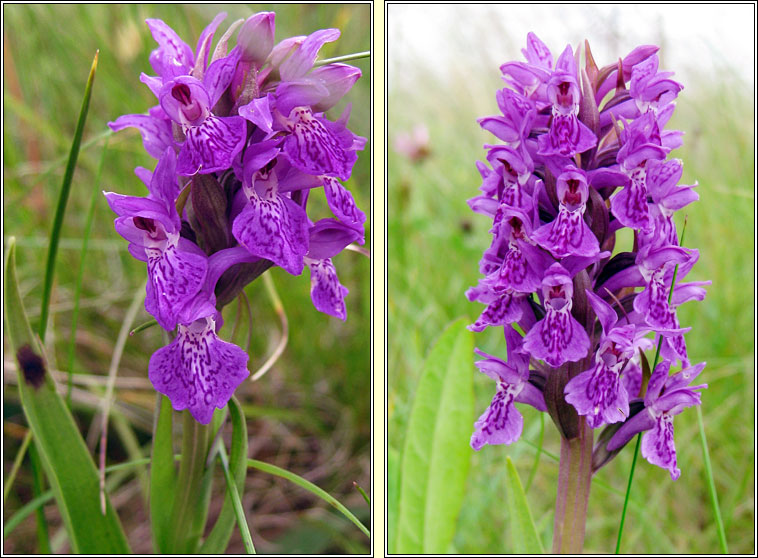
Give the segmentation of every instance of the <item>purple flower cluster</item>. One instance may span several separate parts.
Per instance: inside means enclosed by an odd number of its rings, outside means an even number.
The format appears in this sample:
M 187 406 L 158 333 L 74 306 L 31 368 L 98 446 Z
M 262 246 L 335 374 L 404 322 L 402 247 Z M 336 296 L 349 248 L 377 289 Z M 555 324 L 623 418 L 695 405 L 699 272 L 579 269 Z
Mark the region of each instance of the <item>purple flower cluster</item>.
M 571 431 L 570 418 L 582 416 L 592 428 L 614 425 L 596 452 L 615 452 L 643 430 L 642 456 L 679 478 L 673 438 L 673 416 L 699 402 L 702 385 L 690 385 L 706 363 L 690 366 L 683 329 L 675 312 L 681 303 L 705 298 L 704 282 L 681 282 L 699 258 L 698 250 L 680 247 L 672 214 L 698 198 L 693 185 L 679 185 L 683 162 L 667 156 L 682 144 L 682 132 L 664 130 L 682 86 L 671 78 L 672 73 L 659 71 L 656 46 L 639 46 L 617 63 L 598 69 L 586 42 L 584 66 L 568 45 L 554 64 L 551 52 L 533 33 L 528 33 L 525 62 L 509 62 L 500 67 L 507 86 L 495 95 L 501 115 L 479 119 L 480 125 L 504 143 L 486 146 L 488 164 L 476 163 L 483 180 L 480 195 L 468 201 L 473 210 L 492 219 L 492 242 L 480 261 L 481 281 L 467 292 L 468 299 L 487 306 L 470 330 L 504 326 L 508 361 L 479 352 L 478 368 L 498 383 L 493 402 L 476 423 L 470 444 L 477 451 L 486 444 L 510 444 L 520 437 L 523 420 L 513 402 L 521 402 L 550 413 L 565 436 Z M 634 229 L 632 250 L 614 252 L 617 230 Z M 641 351 L 659 346 L 662 361 L 649 376 Z M 684 370 L 670 377 L 667 371 L 679 361 Z
M 344 320 L 346 288 L 339 283 L 331 258 L 353 242 L 363 244 L 366 217 L 340 182 L 349 179 L 358 153 L 367 141 L 347 129 L 349 107 L 337 121 L 326 119 L 325 112 L 339 102 L 361 75 L 359 68 L 335 63 L 313 67 L 320 48 L 341 35 L 336 28 L 274 42 L 274 12 L 262 12 L 234 23 L 211 50 L 212 39 L 225 14 L 219 14 L 200 35 L 195 51 L 161 20 L 147 19 L 147 24 L 158 46 L 149 57 L 156 76 L 141 75 L 140 80 L 149 87 L 159 103 L 145 114 L 123 115 L 109 125 L 114 132 L 132 126 L 140 131 L 146 151 L 158 161 L 154 172 L 140 167 L 134 171 L 147 187 L 147 197 L 135 197 L 105 192 L 109 205 L 117 215 L 115 230 L 128 241 L 132 256 L 147 263 L 146 309 L 166 331 L 176 330 L 174 341 L 151 356 L 148 376 L 156 389 L 170 398 L 176 410 L 189 409 L 195 419 L 207 425 L 215 409 L 224 407 L 238 385 L 248 376 L 248 355 L 240 348 L 217 337 L 222 323 L 220 309 L 238 295 L 242 288 L 275 264 L 298 276 L 307 264 L 311 275 L 311 296 L 316 309 Z M 305 210 L 310 193 L 321 186 L 333 216 L 312 222 Z M 229 51 L 229 41 L 239 27 L 236 45 Z

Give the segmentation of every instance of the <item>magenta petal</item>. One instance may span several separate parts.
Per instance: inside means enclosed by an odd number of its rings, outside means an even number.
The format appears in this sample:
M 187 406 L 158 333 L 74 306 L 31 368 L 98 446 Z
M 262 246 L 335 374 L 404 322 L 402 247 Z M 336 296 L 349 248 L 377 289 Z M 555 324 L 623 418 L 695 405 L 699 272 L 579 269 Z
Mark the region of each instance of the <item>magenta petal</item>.
M 491 301 L 474 324 L 468 325 L 468 329 L 472 331 L 482 331 L 489 326 L 499 326 L 508 324 L 519 321 L 522 317 L 525 303 L 523 295 L 518 295 L 514 293 L 506 292 L 505 294 L 498 296 Z
M 543 360 L 552 366 L 556 368 L 568 361 L 578 361 L 585 357 L 590 347 L 590 342 L 586 332 L 568 311 L 548 311 L 545 317 L 533 325 L 524 338 L 524 350 L 535 358 Z
M 290 81 L 302 77 L 312 68 L 319 50 L 325 43 L 334 41 L 338 39 L 341 32 L 337 29 L 323 29 L 315 32 L 308 36 L 297 48 L 294 53 L 281 64 L 280 69 L 280 74 L 283 81 Z
M 188 177 L 198 172 L 202 174 L 226 170 L 232 166 L 232 160 L 242 150 L 246 137 L 246 127 L 245 120 L 239 116 L 225 117 L 210 116 L 199 126 L 188 128 L 186 135 L 186 139 L 179 154 L 177 166 L 177 173 Z
M 131 115 L 123 115 L 114 121 L 108 124 L 111 129 L 116 132 L 128 127 L 134 127 L 138 129 L 141 135 L 145 149 L 151 156 L 157 159 L 161 157 L 167 147 L 173 146 L 173 138 L 170 121 L 158 119 L 148 115 L 140 114 L 133 114 Z
M 333 177 L 325 177 L 324 182 L 324 189 L 327 201 L 331 210 L 337 218 L 346 224 L 353 225 L 362 225 L 366 220 L 366 216 L 356 205 L 351 193 L 345 188 Z
M 228 402 L 237 386 L 249 375 L 247 368 L 248 355 L 239 347 L 219 339 L 215 332 L 215 322 L 208 317 L 187 326 L 180 325 L 177 337 L 167 346 L 160 349 L 153 354 L 149 363 L 149 378 L 156 390 L 169 397 L 175 410 L 188 409 L 194 418 L 202 424 L 209 424 L 215 408 L 223 408 Z
M 208 93 L 210 99 L 209 108 L 214 107 L 223 93 L 230 85 L 239 61 L 239 50 L 235 48 L 227 57 L 215 61 L 211 63 L 206 72 L 203 79 L 203 83 Z
M 594 366 L 571 379 L 566 385 L 565 390 L 566 401 L 573 405 L 578 414 L 587 416 L 593 428 L 601 425 L 624 421 L 629 415 L 628 395 L 617 371 L 603 365 L 602 361 L 596 362 Z
M 299 275 L 304 267 L 303 256 L 308 252 L 308 227 L 307 216 L 302 208 L 287 198 L 276 196 L 270 200 L 254 196 L 233 222 L 232 230 L 234 237 L 254 255 L 269 260 L 280 266 L 293 275 Z
M 337 177 L 343 180 L 349 179 L 353 165 L 357 159 L 355 151 L 345 142 L 316 117 L 305 106 L 294 109 L 292 116 L 295 122 L 292 128 L 292 132 L 286 139 L 284 143 L 284 150 L 293 166 L 305 173 L 316 175 L 324 174 Z
M 555 220 L 542 226 L 531 234 L 531 239 L 550 252 L 554 257 L 563 258 L 571 255 L 591 257 L 599 253 L 599 244 L 597 239 L 583 219 L 583 211 L 568 211 L 562 208 Z
M 316 309 L 324 313 L 337 317 L 344 321 L 346 318 L 346 309 L 344 298 L 349 292 L 347 288 L 340 284 L 334 267 L 330 259 L 318 260 L 306 259 L 311 272 L 311 298 Z
M 523 417 L 514 404 L 515 397 L 521 390 L 522 385 L 514 385 L 498 382 L 497 391 L 488 408 L 475 423 L 470 443 L 472 448 L 477 451 L 487 444 L 493 445 L 500 444 L 511 444 L 519 438 L 523 428 Z
M 250 121 L 266 133 L 272 132 L 273 117 L 269 105 L 269 94 L 262 97 L 254 99 L 246 105 L 239 107 L 239 115 Z
M 544 156 L 557 155 L 567 157 L 572 157 L 577 153 L 581 153 L 597 146 L 597 139 L 591 130 L 578 119 L 576 115 L 572 114 L 563 115 L 554 113 L 552 123 L 548 133 L 538 137 L 539 150 L 536 154 Z
M 145 304 L 146 308 L 164 329 L 171 330 L 176 326 L 178 314 L 186 303 L 201 290 L 207 271 L 207 259 L 204 255 L 178 250 L 176 245 L 169 242 L 163 251 L 157 248 L 146 248 L 148 273 L 148 279 L 147 296 Z
M 678 480 L 681 470 L 677 467 L 676 451 L 674 443 L 673 428 L 673 417 L 666 413 L 664 413 L 655 418 L 655 426 L 643 435 L 641 445 L 642 456 L 653 464 L 668 470 L 672 480 Z
M 164 73 L 179 71 L 180 74 L 188 73 L 193 65 L 193 54 L 191 48 L 167 25 L 161 19 L 145 19 L 155 41 L 159 44 L 159 48 L 153 51 L 150 58 L 154 70 L 163 77 L 167 77 Z

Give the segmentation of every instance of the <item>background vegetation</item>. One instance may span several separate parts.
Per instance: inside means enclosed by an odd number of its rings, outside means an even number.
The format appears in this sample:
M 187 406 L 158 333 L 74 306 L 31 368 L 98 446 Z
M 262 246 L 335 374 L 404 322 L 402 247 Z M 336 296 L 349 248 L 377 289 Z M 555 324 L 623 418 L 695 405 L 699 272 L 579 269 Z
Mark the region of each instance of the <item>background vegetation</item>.
M 129 305 L 145 278 L 145 265 L 129 256 L 126 242 L 113 231 L 113 216 L 100 192 L 104 190 L 144 196 L 144 188 L 133 172 L 135 166 L 155 167 L 135 130 L 112 135 L 105 124 L 123 114 L 145 112 L 156 100 L 139 79 L 140 72 L 153 73 L 147 58 L 155 45 L 144 18 L 162 18 L 194 49 L 199 33 L 222 8 L 229 13 L 216 38 L 235 20 L 266 9 L 276 11 L 277 40 L 329 27 L 342 29 L 341 39 L 322 48 L 321 59 L 370 50 L 370 13 L 367 5 L 261 5 L 251 6 L 153 5 L 4 5 L 3 235 L 16 235 L 19 281 L 32 324 L 38 318 L 49 230 L 89 68 L 96 49 L 100 49 L 98 69 L 82 149 L 63 228 L 47 343 L 51 369 L 67 373 L 72 312 L 88 207 L 94 195 L 96 207 L 85 267 L 75 339 L 73 404 L 78 424 L 92 449 L 99 438 L 98 408 L 115 343 Z M 251 457 L 279 465 L 320 485 L 368 523 L 369 509 L 352 482 L 370 490 L 370 260 L 350 250 L 334 258 L 341 282 L 351 290 L 347 298 L 348 319 L 345 323 L 315 311 L 310 300 L 308 273 L 294 278 L 278 268 L 270 272 L 281 297 L 290 325 L 289 343 L 281 358 L 259 382 L 245 382 L 237 392 L 248 420 Z M 366 537 L 321 501 L 284 480 L 250 470 L 243 505 L 259 553 L 314 552 L 351 553 L 368 551 Z M 107 464 L 149 455 L 156 394 L 147 378 L 148 355 L 165 343 L 158 328 L 151 328 L 128 339 L 118 372 L 113 417 L 110 423 Z M 112 501 L 118 510 L 134 553 L 151 552 L 149 526 L 140 477 L 128 474 L 111 487 Z M 253 310 L 250 370 L 255 372 L 279 343 L 281 324 L 260 280 L 246 288 Z M 3 469 L 6 479 L 27 428 L 14 385 L 16 374 L 12 358 L 7 354 L 4 361 Z M 354 62 L 364 73 L 345 102 L 331 111 L 337 117 L 346 102 L 352 102 L 351 130 L 367 138 L 370 133 L 370 60 Z M 348 187 L 367 214 L 370 210 L 370 145 L 360 155 Z M 32 475 L 27 457 L 3 506 L 7 518 L 31 499 Z M 37 550 L 33 518 L 26 519 L 4 542 L 4 553 L 29 553 Z M 68 544 L 54 503 L 44 507 L 50 525 L 54 551 L 65 552 Z M 223 334 L 229 340 L 237 314 L 236 302 L 227 307 Z M 220 508 L 224 486 L 219 480 L 209 523 Z M 236 528 L 229 551 L 244 551 Z M 245 345 L 244 319 L 234 340 Z M 150 319 L 141 308 L 135 326 Z M 102 156 L 105 162 L 99 182 L 95 175 Z
M 404 14 L 390 11 L 390 44 L 395 40 L 395 56 L 390 58 L 388 255 L 389 401 L 388 433 L 390 449 L 402 450 L 413 395 L 428 348 L 451 320 L 463 315 L 473 322 L 484 306 L 466 301 L 464 291 L 478 282 L 478 262 L 490 239 L 486 219 L 470 211 L 465 200 L 477 195 L 481 180 L 473 162 L 486 159 L 483 144 L 498 141 L 477 126 L 476 118 L 498 113 L 494 91 L 504 86 L 497 67 L 506 61 L 518 59 L 529 28 L 519 27 L 505 12 L 486 20 L 468 20 L 462 7 L 454 20 L 431 25 L 459 55 L 446 58 L 426 59 L 391 31 Z M 708 361 L 702 380 L 710 386 L 702 395 L 702 409 L 730 553 L 754 553 L 754 253 L 754 81 L 747 81 L 720 56 L 715 62 L 716 73 L 705 72 L 706 61 L 693 59 L 687 68 L 673 68 L 664 61 L 678 46 L 667 40 L 665 23 L 641 42 L 661 44 L 662 69 L 674 69 L 685 87 L 668 128 L 685 130 L 684 147 L 672 155 L 684 159 L 683 185 L 699 181 L 700 201 L 680 212 L 678 226 L 687 213 L 686 245 L 700 249 L 700 259 L 687 280 L 712 280 L 705 302 L 685 304 L 678 312 L 682 324 L 693 327 L 686 337 L 692 362 Z M 623 539 L 622 553 L 719 553 L 718 538 L 707 492 L 694 408 L 675 417 L 675 434 L 681 478 L 672 483 L 667 472 L 639 458 Z M 524 483 L 533 467 L 540 426 L 539 412 L 521 405 L 525 419 L 522 440 L 511 446 L 486 447 L 477 453 L 466 446 L 459 451 L 471 453 L 471 466 L 451 554 L 512 552 L 505 501 L 506 455 L 512 458 Z M 593 553 L 613 552 L 633 450 L 633 444 L 595 476 L 589 505 L 585 552 Z M 592 15 L 587 7 L 584 27 L 562 29 L 561 39 L 540 34 L 541 22 L 533 27 L 557 57 L 567 43 L 589 38 L 597 64 L 604 65 L 631 49 L 608 50 L 620 42 L 611 22 Z M 543 454 L 527 496 L 545 548 L 551 548 L 557 464 Z M 429 143 L 414 159 L 392 147 L 419 123 L 428 129 Z M 475 376 L 476 419 L 494 394 L 492 381 L 475 371 L 472 354 L 471 374 Z M 500 329 L 475 335 L 476 345 L 486 352 L 506 357 Z M 546 415 L 544 449 L 558 455 L 560 444 L 557 432 Z M 491 43 L 512 45 L 508 48 L 491 49 Z

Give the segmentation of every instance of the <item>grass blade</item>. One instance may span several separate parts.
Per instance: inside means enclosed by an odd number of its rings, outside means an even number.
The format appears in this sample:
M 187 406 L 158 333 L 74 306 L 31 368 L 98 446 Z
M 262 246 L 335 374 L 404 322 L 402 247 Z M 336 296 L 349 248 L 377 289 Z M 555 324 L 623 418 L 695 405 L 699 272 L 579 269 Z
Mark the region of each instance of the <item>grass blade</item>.
M 225 448 L 221 445 L 219 454 L 227 486 L 227 491 L 231 498 L 236 518 L 245 547 L 248 554 L 256 554 L 255 550 L 242 506 L 239 493 L 237 489 L 236 481 L 232 477 Z
M 468 447 L 474 415 L 473 404 L 473 335 L 466 327 L 468 319 L 459 319 L 447 327 L 431 350 L 425 362 L 414 398 L 402 455 L 400 500 L 396 552 L 404 554 L 428 553 L 439 554 L 446 552 L 455 532 L 457 517 L 463 501 L 471 454 Z
M 366 536 L 370 538 L 370 533 L 366 527 L 342 504 L 332 496 L 325 491 L 309 481 L 297 475 L 279 467 L 260 461 L 253 459 L 247 459 L 248 467 L 252 467 L 276 476 L 284 478 L 309 491 L 333 506 L 339 510 L 342 514 L 359 528 Z
M 241 408 L 236 398 L 232 397 L 228 405 L 233 428 L 231 447 L 231 474 L 234 480 L 234 495 L 230 486 L 221 512 L 213 528 L 200 548 L 200 554 L 222 554 L 226 549 L 233 531 L 235 515 L 245 542 L 250 536 L 244 514 L 239 515 L 234 498 L 240 499 L 243 495 L 247 470 L 246 460 L 248 448 L 248 440 L 246 420 Z M 222 443 L 219 451 L 223 451 L 223 459 L 227 459 Z M 251 538 L 250 545 L 254 552 Z
M 99 51 L 96 51 L 85 88 L 85 92 L 63 180 L 50 238 L 50 242 L 46 267 L 38 332 L 39 338 L 44 342 L 49 312 L 49 306 L 60 234 L 73 178 L 89 107 L 93 83 L 97 67 Z
M 56 501 L 71 542 L 72 551 L 77 553 L 110 554 L 129 553 L 129 547 L 121 525 L 114 509 L 106 496 L 106 514 L 101 513 L 99 501 L 99 482 L 95 466 L 70 412 L 56 390 L 54 380 L 46 370 L 40 345 L 32 332 L 24 310 L 18 287 L 15 264 L 15 237 L 9 240 L 5 272 L 5 315 L 11 348 L 16 357 L 19 373 L 18 389 L 23 408 L 46 474 L 55 495 Z
M 723 554 L 729 554 L 726 538 L 724 526 L 720 510 L 708 448 L 701 407 L 697 405 L 698 422 L 705 469 L 710 497 L 716 522 L 720 546 Z
M 536 529 L 524 490 L 515 467 L 511 459 L 506 457 L 506 476 L 507 488 L 506 497 L 511 525 L 511 533 L 513 541 L 513 551 L 517 554 L 540 554 L 545 553 L 537 534 Z
M 22 441 L 22 443 L 16 456 L 9 475 L 4 484 L 3 501 L 7 499 L 9 493 L 22 462 L 32 437 L 32 431 L 28 430 Z

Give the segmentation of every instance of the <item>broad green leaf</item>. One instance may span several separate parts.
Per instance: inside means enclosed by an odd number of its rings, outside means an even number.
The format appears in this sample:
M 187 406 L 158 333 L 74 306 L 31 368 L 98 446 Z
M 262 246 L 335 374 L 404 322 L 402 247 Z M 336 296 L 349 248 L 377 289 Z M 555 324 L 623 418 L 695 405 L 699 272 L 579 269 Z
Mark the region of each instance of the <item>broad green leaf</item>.
M 511 459 L 506 457 L 506 497 L 508 509 L 508 516 L 511 524 L 510 529 L 512 537 L 512 549 L 515 554 L 540 554 L 544 552 L 533 521 L 524 490 L 516 469 Z
M 358 527 L 366 536 L 370 538 L 370 533 L 360 520 L 342 504 L 332 496 L 322 489 L 309 481 L 291 472 L 271 464 L 266 463 L 255 459 L 248 459 L 247 463 L 249 467 L 253 467 L 265 472 L 284 478 L 309 491 L 333 506 Z
M 15 238 L 10 238 L 5 269 L 5 315 L 11 349 L 16 357 L 19 373 L 18 387 L 22 405 L 44 468 L 69 536 L 73 553 L 120 554 L 129 553 L 129 547 L 121 525 L 107 495 L 105 495 L 105 515 L 101 511 L 101 505 L 98 473 L 70 412 L 57 392 L 53 379 L 46 370 L 39 343 L 32 333 L 22 302 L 17 283 L 15 264 Z
M 451 324 L 443 333 L 426 359 L 413 402 L 402 458 L 399 518 L 395 551 L 399 553 L 445 553 L 454 535 L 456 520 L 462 504 L 471 454 L 469 443 L 473 422 L 473 336 L 466 328 L 467 319 L 459 319 Z
M 153 439 L 152 459 L 150 473 L 150 514 L 154 548 L 157 553 L 168 553 L 167 536 L 176 488 L 176 481 L 177 475 L 174 461 L 173 446 L 173 414 L 171 402 L 167 397 L 159 394 L 157 406 L 158 414 Z
M 228 406 L 233 428 L 230 456 L 230 468 L 240 499 L 244 492 L 245 480 L 247 469 L 246 461 L 248 448 L 248 438 L 245 417 L 236 399 L 232 397 Z M 233 532 L 235 520 L 235 508 L 231 496 L 227 490 L 222 510 L 213 528 L 200 548 L 200 554 L 220 554 L 225 551 Z
M 400 493 L 400 465 L 401 461 L 400 454 L 395 448 L 389 446 L 387 460 L 387 553 L 394 553 L 397 534 L 397 527 Z

